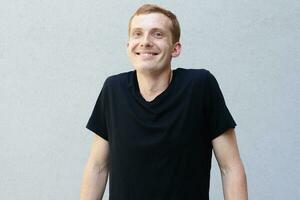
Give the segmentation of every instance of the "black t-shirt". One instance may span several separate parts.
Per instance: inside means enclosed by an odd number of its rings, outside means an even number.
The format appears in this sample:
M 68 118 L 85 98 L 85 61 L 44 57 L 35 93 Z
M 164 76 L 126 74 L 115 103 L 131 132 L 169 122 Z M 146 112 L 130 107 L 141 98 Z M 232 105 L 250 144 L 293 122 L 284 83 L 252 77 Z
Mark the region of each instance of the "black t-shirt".
M 173 79 L 167 88 L 153 100 L 149 102 L 144 99 L 140 93 L 135 70 L 108 77 L 105 81 L 91 116 L 86 127 L 109 142 L 110 153 L 109 158 L 109 200 L 209 200 L 209 191 L 212 148 L 212 140 L 230 128 L 234 128 L 236 124 L 227 107 L 221 91 L 216 79 L 207 69 L 188 69 L 178 68 L 173 71 Z

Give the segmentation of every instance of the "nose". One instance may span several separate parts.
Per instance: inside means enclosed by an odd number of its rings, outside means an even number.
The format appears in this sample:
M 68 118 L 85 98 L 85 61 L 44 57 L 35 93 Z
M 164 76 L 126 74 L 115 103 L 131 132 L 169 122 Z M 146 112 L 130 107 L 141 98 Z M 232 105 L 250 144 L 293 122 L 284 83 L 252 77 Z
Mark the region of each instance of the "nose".
M 149 38 L 150 36 L 146 34 L 145 35 L 142 39 L 140 43 L 140 46 L 146 48 L 152 47 L 153 45 L 151 39 Z

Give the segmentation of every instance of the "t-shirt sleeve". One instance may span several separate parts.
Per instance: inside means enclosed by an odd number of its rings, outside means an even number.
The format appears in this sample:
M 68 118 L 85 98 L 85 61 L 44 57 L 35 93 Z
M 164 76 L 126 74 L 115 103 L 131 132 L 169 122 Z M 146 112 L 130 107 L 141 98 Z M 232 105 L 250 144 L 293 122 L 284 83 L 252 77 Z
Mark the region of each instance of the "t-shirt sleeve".
M 207 121 L 207 123 L 209 134 L 210 139 L 213 140 L 214 139 L 226 131 L 231 128 L 235 128 L 236 124 L 236 123 L 233 118 L 226 105 L 225 100 L 222 93 L 218 83 L 215 77 L 209 72 L 208 73 L 206 80 L 206 85 L 205 89 L 206 93 L 205 110 Z
M 86 126 L 86 128 L 90 130 L 104 139 L 108 141 L 107 119 L 107 112 L 106 108 L 108 107 L 107 104 L 107 79 L 106 79 L 101 90 L 91 115 Z

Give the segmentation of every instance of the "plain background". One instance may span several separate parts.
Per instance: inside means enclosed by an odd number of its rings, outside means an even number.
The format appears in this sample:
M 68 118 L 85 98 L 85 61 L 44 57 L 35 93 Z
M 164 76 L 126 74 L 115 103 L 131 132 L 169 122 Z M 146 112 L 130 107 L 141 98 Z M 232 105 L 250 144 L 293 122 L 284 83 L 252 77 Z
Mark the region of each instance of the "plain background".
M 85 127 L 105 78 L 110 75 L 132 70 L 126 54 L 127 27 L 129 18 L 136 9 L 147 1 L 51 0 L 25 0 L 0 0 L 0 167 L 0 199 L 24 200 L 45 200 L 56 199 L 71 200 L 78 199 L 83 169 L 89 152 L 93 133 L 88 131 Z M 299 68 L 300 2 L 295 0 L 259 0 L 243 1 L 203 0 L 177 1 L 151 1 L 175 12 L 181 24 L 183 50 L 180 57 L 174 60 L 172 68 L 206 68 L 214 74 L 220 84 L 228 107 L 237 123 L 236 131 L 241 155 L 247 172 L 250 199 L 261 200 L 293 200 L 300 199 L 299 186 L 299 154 L 300 72 Z M 223 199 L 219 169 L 214 159 L 211 174 L 211 200 Z M 108 200 L 108 184 L 104 198 Z

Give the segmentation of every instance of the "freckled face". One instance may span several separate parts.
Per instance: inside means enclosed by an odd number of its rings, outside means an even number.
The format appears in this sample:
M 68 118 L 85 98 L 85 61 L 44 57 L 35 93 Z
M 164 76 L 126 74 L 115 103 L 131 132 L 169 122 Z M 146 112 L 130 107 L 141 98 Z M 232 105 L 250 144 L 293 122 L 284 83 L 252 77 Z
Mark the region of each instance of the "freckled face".
M 155 71 L 165 69 L 171 66 L 171 58 L 179 55 L 179 53 L 175 50 L 179 43 L 172 44 L 172 36 L 171 29 L 172 23 L 170 19 L 164 15 L 160 13 L 152 13 L 148 14 L 137 15 L 133 18 L 131 22 L 131 28 L 129 34 L 129 39 L 127 45 L 127 53 L 132 64 L 137 71 Z

